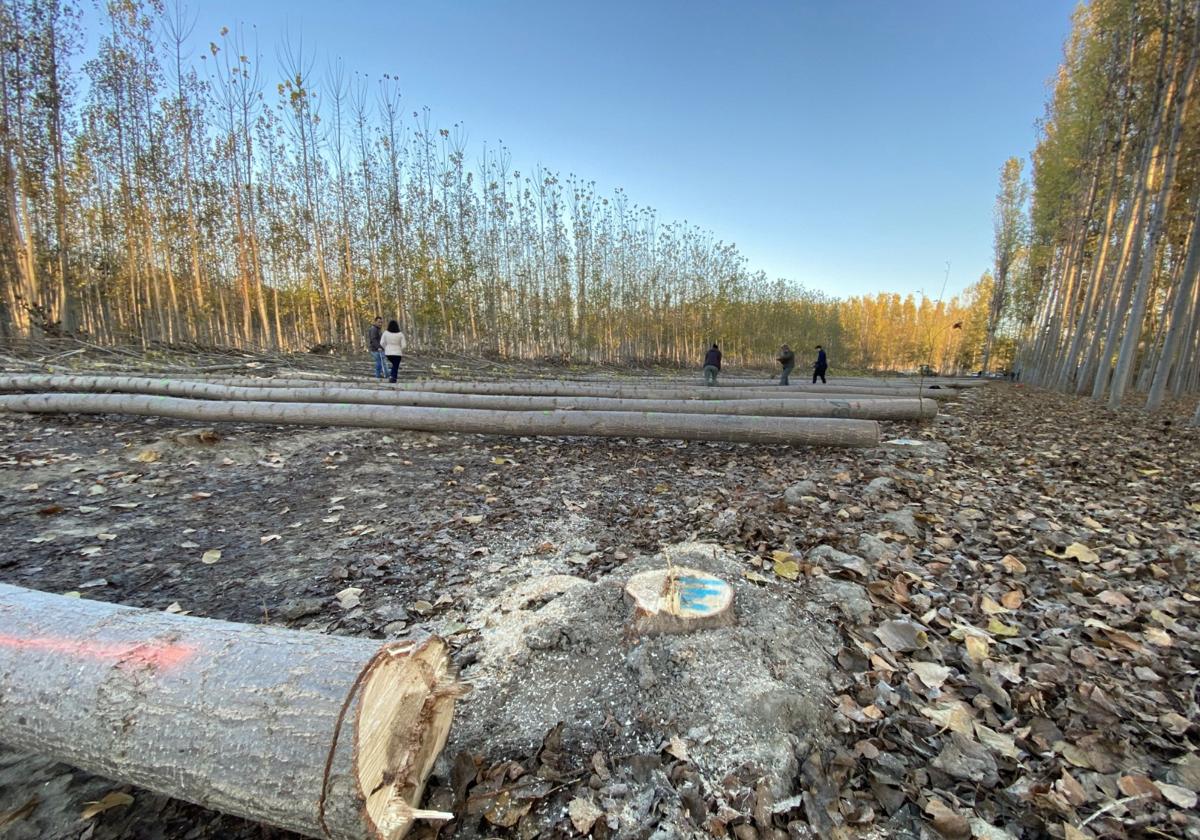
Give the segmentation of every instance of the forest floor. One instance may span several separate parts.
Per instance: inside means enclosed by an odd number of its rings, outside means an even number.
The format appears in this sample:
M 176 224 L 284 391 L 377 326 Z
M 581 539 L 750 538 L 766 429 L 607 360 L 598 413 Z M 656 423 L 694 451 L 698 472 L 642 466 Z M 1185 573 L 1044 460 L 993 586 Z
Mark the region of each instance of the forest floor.
M 884 436 L 925 442 L 848 450 L 617 440 L 515 438 L 239 425 L 213 427 L 151 418 L 0 415 L 0 582 L 191 615 L 385 639 L 429 631 L 448 636 L 464 679 L 473 683 L 426 800 L 459 815 L 439 836 L 642 837 L 1200 837 L 1200 696 L 1200 430 L 1185 425 L 1193 406 L 1179 404 L 1153 417 L 1000 382 L 964 393 L 929 424 L 884 424 Z M 0 750 L 0 836 L 7 838 L 283 838 L 289 835 L 30 756 Z M 623 636 L 620 582 L 668 549 L 735 583 L 738 627 L 643 642 Z M 116 806 L 84 820 L 84 808 L 114 792 Z

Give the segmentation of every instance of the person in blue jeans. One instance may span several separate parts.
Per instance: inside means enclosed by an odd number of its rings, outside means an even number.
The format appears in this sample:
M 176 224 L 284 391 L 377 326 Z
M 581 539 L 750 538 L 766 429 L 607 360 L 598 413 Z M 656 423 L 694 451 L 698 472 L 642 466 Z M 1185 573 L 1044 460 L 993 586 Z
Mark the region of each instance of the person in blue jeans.
M 717 377 L 721 367 L 722 354 L 715 342 L 707 352 L 704 361 L 703 369 L 706 385 L 711 386 L 716 385 Z
M 383 317 L 377 316 L 369 329 L 367 338 L 369 351 L 373 357 L 374 361 L 376 378 L 382 380 L 384 376 L 386 360 L 381 344 L 383 325 Z

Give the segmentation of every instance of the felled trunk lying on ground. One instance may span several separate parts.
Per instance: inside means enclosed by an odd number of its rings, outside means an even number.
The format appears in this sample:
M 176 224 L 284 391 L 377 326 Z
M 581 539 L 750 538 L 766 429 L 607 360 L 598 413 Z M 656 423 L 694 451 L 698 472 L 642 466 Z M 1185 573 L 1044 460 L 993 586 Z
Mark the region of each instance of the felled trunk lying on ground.
M 830 386 L 839 386 L 850 387 L 915 389 L 920 387 L 961 389 L 985 384 L 987 380 L 946 378 L 904 378 L 882 379 L 831 376 L 827 374 Z M 778 382 L 778 375 L 770 378 L 720 377 L 719 385 L 729 387 L 764 387 Z M 682 384 L 701 384 L 702 380 L 698 377 L 689 379 L 671 379 L 658 381 Z M 806 372 L 810 379 L 812 372 L 810 367 L 807 371 L 800 370 L 794 371 L 791 378 L 795 380 L 801 380 Z M 805 382 L 795 382 L 799 385 L 812 384 Z
M 134 414 L 211 422 L 216 421 L 387 428 L 401 430 L 517 435 L 631 437 L 823 446 L 870 446 L 878 443 L 879 427 L 875 421 L 849 419 L 760 417 L 634 412 L 556 411 L 502 411 L 448 408 L 265 402 L 209 401 L 125 394 L 41 394 L 0 396 L 0 410 L 36 413 Z
M 552 381 L 447 381 L 426 380 L 390 386 L 399 390 L 415 390 L 432 392 L 507 395 L 572 396 L 656 399 L 727 399 L 778 398 L 782 395 L 795 395 L 843 398 L 854 396 L 952 398 L 957 395 L 949 389 L 934 390 L 930 389 L 854 388 L 830 385 L 765 386 L 761 388 L 721 387 L 661 387 L 622 383 L 613 384 Z
M 446 645 L 436 638 L 383 645 L 371 640 L 180 616 L 0 585 L 0 741 L 17 748 L 37 752 L 117 780 L 314 837 L 394 840 L 405 835 L 413 821 L 433 814 L 416 810 L 430 769 L 445 742 L 461 686 L 449 675 Z
M 513 411 L 574 410 L 603 411 L 626 411 L 767 416 L 910 420 L 932 418 L 938 413 L 935 400 L 908 398 L 824 398 L 799 396 L 776 399 L 723 400 L 719 401 L 630 399 L 595 397 L 552 397 L 488 395 L 351 388 L 262 387 L 258 388 L 228 386 L 163 378 L 99 376 L 31 375 L 0 375 L 0 391 L 27 391 L 147 394 L 218 400 L 331 403 L 422 406 Z
M 335 385 L 376 390 L 410 390 L 443 393 L 470 393 L 483 395 L 532 396 L 582 396 L 636 399 L 700 400 L 765 399 L 789 397 L 853 398 L 857 397 L 955 399 L 958 395 L 957 389 L 927 386 L 873 387 L 834 383 L 827 385 L 798 384 L 783 386 L 759 383 L 759 387 L 707 387 L 702 385 L 681 383 L 666 385 L 636 379 L 584 381 L 547 379 L 531 380 L 454 380 L 420 379 L 382 385 L 368 379 L 331 381 L 295 378 L 217 377 L 184 376 L 180 379 L 243 387 L 330 387 Z

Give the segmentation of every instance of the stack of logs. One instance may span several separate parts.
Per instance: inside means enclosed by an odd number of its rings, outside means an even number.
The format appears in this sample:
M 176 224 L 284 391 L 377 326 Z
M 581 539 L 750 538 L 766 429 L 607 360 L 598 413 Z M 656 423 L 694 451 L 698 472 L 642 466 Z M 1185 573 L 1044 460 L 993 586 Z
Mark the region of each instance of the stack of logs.
M 388 428 L 398 430 L 520 435 L 630 437 L 822 446 L 870 446 L 879 442 L 878 420 L 922 420 L 937 415 L 937 400 L 950 398 L 978 380 L 938 380 L 936 386 L 914 380 L 846 379 L 823 385 L 778 385 L 762 380 L 730 379 L 712 388 L 681 379 L 424 381 L 394 385 L 296 377 L 271 378 L 229 377 L 224 378 L 25 374 L 0 376 L 0 410 L 40 413 L 130 414 L 191 420 Z

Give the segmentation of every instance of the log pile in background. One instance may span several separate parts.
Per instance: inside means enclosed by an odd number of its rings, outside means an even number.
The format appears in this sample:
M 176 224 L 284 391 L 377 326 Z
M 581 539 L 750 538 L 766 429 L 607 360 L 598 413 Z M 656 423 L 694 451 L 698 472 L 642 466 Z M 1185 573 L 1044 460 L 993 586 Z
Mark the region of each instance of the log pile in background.
M 427 777 L 445 742 L 461 686 L 451 675 L 445 643 L 436 637 L 384 645 L 368 639 L 311 633 L 183 616 L 61 596 L 0 584 L 0 742 L 34 751 L 120 781 L 311 836 L 353 840 L 402 838 L 416 819 L 451 816 L 417 810 Z

